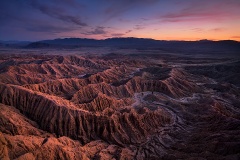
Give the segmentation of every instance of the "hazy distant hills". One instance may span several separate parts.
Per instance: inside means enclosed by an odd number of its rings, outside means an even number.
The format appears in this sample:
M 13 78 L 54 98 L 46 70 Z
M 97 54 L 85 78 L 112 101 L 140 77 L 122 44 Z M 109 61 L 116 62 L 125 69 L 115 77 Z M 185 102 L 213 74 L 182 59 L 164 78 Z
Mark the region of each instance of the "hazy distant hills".
M 30 48 L 44 48 L 65 47 L 69 48 L 84 47 L 112 47 L 129 48 L 133 48 L 141 50 L 150 49 L 155 49 L 164 50 L 172 52 L 176 52 L 181 53 L 181 52 L 188 53 L 220 53 L 218 52 L 225 53 L 231 53 L 238 54 L 240 51 L 240 42 L 230 40 L 214 41 L 207 40 L 193 41 L 171 41 L 159 40 L 140 38 L 112 38 L 101 40 L 92 39 L 74 38 L 65 38 L 63 39 L 46 40 L 32 43 L 31 43 L 25 47 Z
M 54 45 L 68 45 L 87 46 L 133 46 L 146 45 L 156 45 L 161 41 L 151 39 L 137 38 L 133 38 L 129 37 L 131 38 L 112 38 L 101 40 L 92 39 L 80 38 L 66 38 L 62 39 L 46 40 L 40 41 L 37 43 L 44 43 Z
M 0 41 L 0 45 L 3 45 L 12 46 L 10 45 L 19 46 L 27 45 L 33 42 L 27 41 Z
M 219 52 L 226 53 L 224 52 L 231 53 L 240 53 L 240 42 L 231 40 L 213 41 L 208 40 L 192 41 L 172 41 L 158 40 L 142 38 L 135 38 L 131 37 L 129 38 L 112 38 L 101 40 L 81 38 L 68 38 L 60 39 L 46 40 L 30 43 L 32 42 L 21 42 L 17 41 L 16 43 L 12 42 L 5 42 L 1 41 L 0 43 L 3 45 L 14 46 L 20 46 L 26 48 L 68 48 L 91 47 L 114 47 L 129 48 L 133 48 L 142 50 L 151 48 L 155 49 L 159 49 L 168 51 L 177 52 L 214 52 L 218 53 Z

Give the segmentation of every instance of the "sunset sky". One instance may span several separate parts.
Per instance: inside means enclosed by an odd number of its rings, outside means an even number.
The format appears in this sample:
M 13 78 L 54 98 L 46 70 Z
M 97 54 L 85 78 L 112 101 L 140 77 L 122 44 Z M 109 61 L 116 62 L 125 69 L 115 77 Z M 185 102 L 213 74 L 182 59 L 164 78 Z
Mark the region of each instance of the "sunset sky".
M 0 0 L 0 40 L 27 40 L 34 41 L 48 39 L 71 37 L 87 38 L 104 39 L 114 37 L 129 37 L 150 38 L 162 40 L 197 40 L 202 39 L 219 40 L 228 39 L 240 41 L 240 0 Z

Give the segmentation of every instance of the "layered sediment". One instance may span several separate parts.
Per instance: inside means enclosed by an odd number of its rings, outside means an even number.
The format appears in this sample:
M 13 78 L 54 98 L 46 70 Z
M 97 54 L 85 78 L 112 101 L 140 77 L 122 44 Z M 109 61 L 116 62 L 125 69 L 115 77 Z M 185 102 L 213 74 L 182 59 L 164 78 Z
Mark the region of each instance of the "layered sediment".
M 148 56 L 148 61 L 126 55 L 116 55 L 91 57 L 75 55 L 60 56 L 46 55 L 12 55 L 11 60 L 8 55 L 2 56 L 0 66 L 0 159 L 7 159 L 115 159 L 186 159 L 192 157 L 209 159 L 216 157 L 220 159 L 229 158 L 237 158 L 240 152 L 239 148 L 240 118 L 239 102 L 240 91 L 236 80 L 227 78 L 239 74 L 239 70 L 230 67 L 239 67 L 239 62 L 219 63 L 214 67 L 206 66 L 207 73 L 196 67 L 205 68 L 196 61 L 196 65 L 187 64 L 174 66 L 169 58 L 158 56 Z M 210 69 L 221 73 L 222 78 L 209 74 Z M 226 70 L 231 68 L 231 75 Z

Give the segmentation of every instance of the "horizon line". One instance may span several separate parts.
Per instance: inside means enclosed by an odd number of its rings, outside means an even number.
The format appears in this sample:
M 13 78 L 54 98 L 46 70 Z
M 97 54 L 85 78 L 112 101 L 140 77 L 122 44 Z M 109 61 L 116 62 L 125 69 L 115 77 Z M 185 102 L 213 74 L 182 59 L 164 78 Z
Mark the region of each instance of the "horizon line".
M 59 38 L 48 39 L 36 40 L 0 40 L 0 42 L 39 42 L 49 40 L 66 39 L 82 39 L 97 40 L 101 41 L 102 40 L 122 38 L 124 39 L 125 38 L 125 39 L 129 38 L 142 39 L 146 39 L 158 41 L 182 41 L 189 42 L 206 41 L 212 41 L 216 42 L 221 41 L 233 41 L 240 42 L 240 40 L 230 39 L 218 39 L 220 40 L 214 39 L 203 39 L 187 40 L 171 39 L 172 40 L 162 39 L 146 38 L 138 37 L 111 37 L 103 39 L 92 38 L 80 37 L 63 37 Z

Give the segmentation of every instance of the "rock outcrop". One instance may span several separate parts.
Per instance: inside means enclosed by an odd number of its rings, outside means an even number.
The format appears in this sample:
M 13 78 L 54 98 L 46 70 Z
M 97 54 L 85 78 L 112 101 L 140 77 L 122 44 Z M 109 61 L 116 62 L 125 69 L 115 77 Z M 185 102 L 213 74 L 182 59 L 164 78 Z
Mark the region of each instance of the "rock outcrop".
M 239 70 L 232 67 L 239 67 L 239 62 L 226 61 L 214 63 L 214 60 L 208 61 L 208 64 L 199 64 L 197 59 L 192 60 L 193 64 L 180 64 L 174 65 L 174 56 L 168 58 L 164 55 L 141 55 L 138 59 L 134 56 L 116 54 L 97 56 L 61 55 L 29 55 L 2 55 L 0 63 L 0 159 L 186 159 L 190 158 L 197 159 L 203 158 L 208 159 L 235 159 L 239 158 L 240 120 L 239 102 L 240 90 L 235 79 L 229 80 L 233 75 L 239 75 Z M 208 74 L 210 70 L 223 71 L 221 77 Z M 205 66 L 207 73 L 197 68 Z M 231 68 L 231 76 L 227 73 L 226 68 Z M 148 62 L 141 59 L 148 57 Z M 209 63 L 216 66 L 212 68 Z

